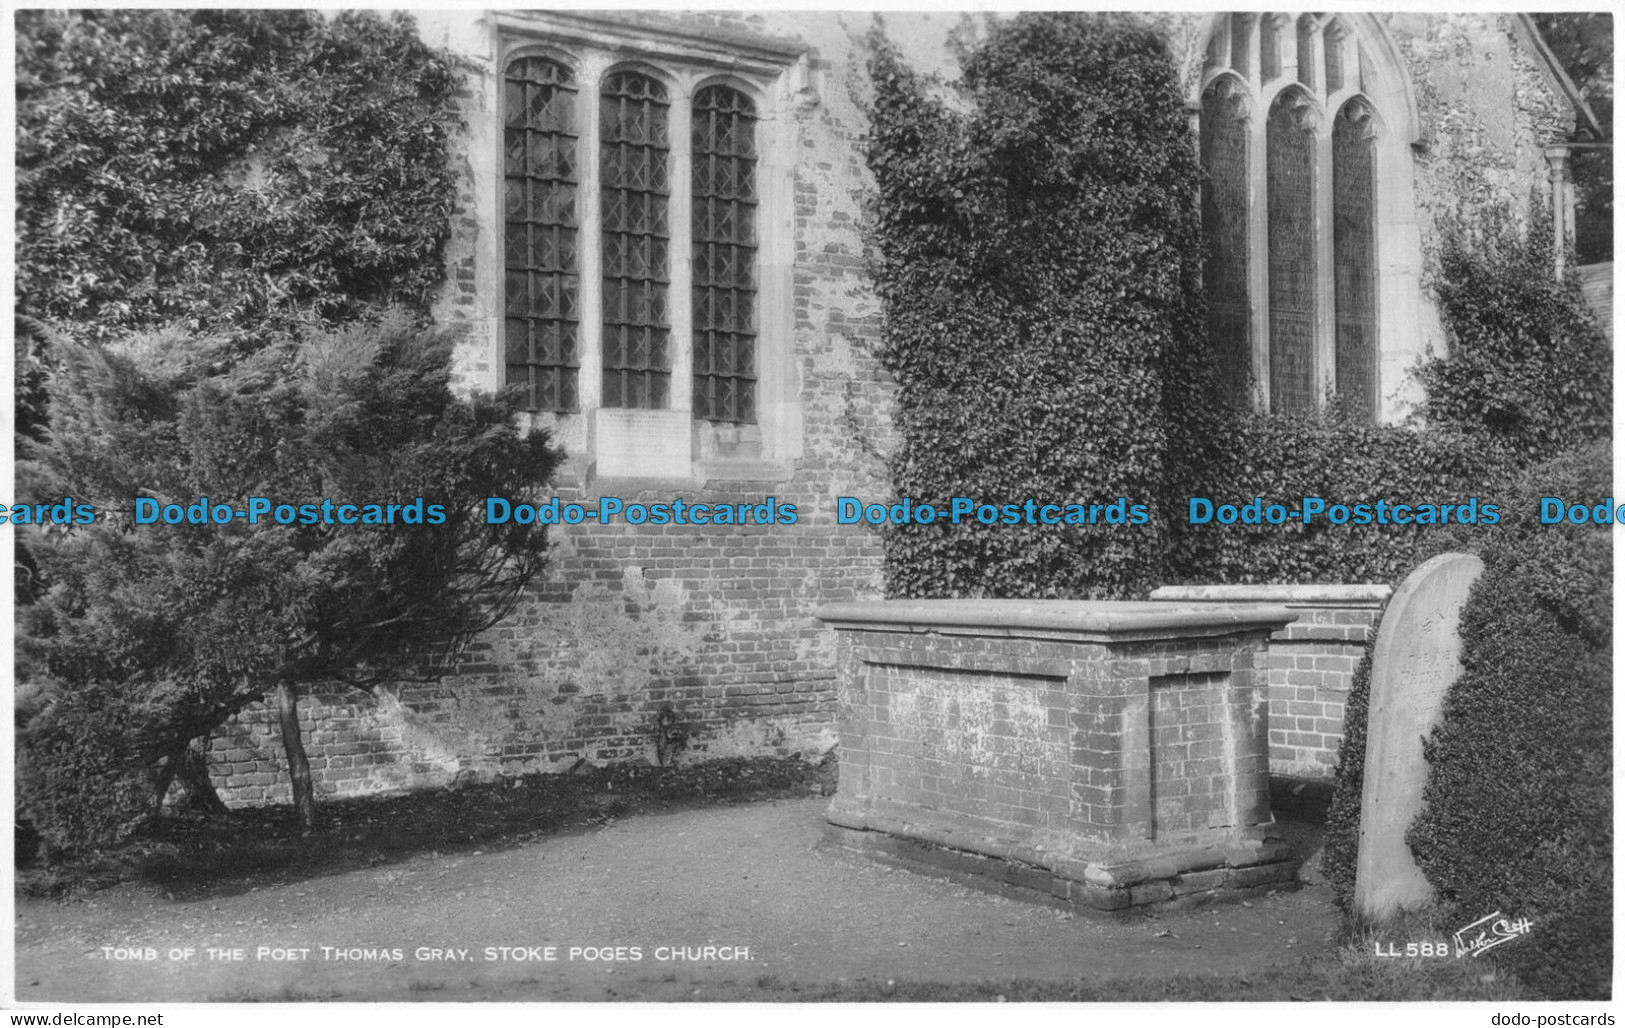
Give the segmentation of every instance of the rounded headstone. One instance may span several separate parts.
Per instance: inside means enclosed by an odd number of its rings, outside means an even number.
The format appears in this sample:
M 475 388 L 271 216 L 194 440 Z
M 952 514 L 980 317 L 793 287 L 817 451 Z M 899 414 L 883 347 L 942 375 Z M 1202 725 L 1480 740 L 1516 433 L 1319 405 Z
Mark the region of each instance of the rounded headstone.
M 1461 672 L 1458 621 L 1471 586 L 1484 568 L 1477 556 L 1455 553 L 1432 558 L 1412 572 L 1396 591 L 1383 616 L 1373 654 L 1355 891 L 1355 909 L 1369 919 L 1381 919 L 1403 909 L 1427 905 L 1435 896 L 1404 840 L 1406 833 L 1422 808 L 1427 769 L 1422 742 L 1440 719 L 1445 693 Z

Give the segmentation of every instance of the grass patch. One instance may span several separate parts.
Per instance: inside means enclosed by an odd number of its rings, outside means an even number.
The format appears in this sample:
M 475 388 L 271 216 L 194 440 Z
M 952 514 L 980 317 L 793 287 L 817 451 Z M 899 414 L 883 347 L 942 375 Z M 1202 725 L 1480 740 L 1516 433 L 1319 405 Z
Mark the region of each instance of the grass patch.
M 172 815 L 159 816 L 119 847 L 60 857 L 43 865 L 18 868 L 17 891 L 25 897 L 53 897 L 136 881 L 157 884 L 177 899 L 238 892 L 272 882 L 284 882 L 399 860 L 423 852 L 451 852 L 518 845 L 549 834 L 592 830 L 622 816 L 690 806 L 798 797 L 833 791 L 835 761 L 811 766 L 799 757 L 713 760 L 672 767 L 613 765 L 579 774 L 538 774 L 398 795 L 329 800 L 320 805 L 318 827 L 305 833 L 288 805 L 236 809 L 224 816 Z

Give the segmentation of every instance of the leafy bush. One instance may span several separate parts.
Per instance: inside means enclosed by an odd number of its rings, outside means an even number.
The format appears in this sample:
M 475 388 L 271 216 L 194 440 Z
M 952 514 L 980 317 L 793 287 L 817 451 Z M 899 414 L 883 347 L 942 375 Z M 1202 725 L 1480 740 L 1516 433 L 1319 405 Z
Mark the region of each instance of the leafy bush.
M 1565 496 L 1600 502 L 1611 493 L 1606 442 L 1611 434 L 1611 352 L 1573 284 L 1553 279 L 1547 235 L 1538 224 L 1521 234 L 1502 213 L 1489 212 L 1473 231 L 1458 225 L 1446 230 L 1435 286 L 1452 349 L 1423 366 L 1425 430 L 1412 436 L 1420 447 L 1447 454 L 1454 438 L 1470 438 L 1459 466 L 1432 464 L 1439 484 L 1511 481 L 1514 487 L 1496 495 L 1504 520 L 1497 526 L 1402 538 L 1374 568 L 1374 580 L 1399 583 L 1409 568 L 1450 548 L 1482 553 L 1488 566 L 1463 616 L 1464 659 L 1470 668 L 1446 698 L 1445 721 L 1430 748 L 1429 809 L 1414 828 L 1413 844 L 1433 847 L 1421 865 L 1442 896 L 1459 901 L 1466 923 L 1494 909 L 1545 911 L 1544 941 L 1504 948 L 1530 984 L 1556 995 L 1590 995 L 1607 980 L 1608 940 L 1608 869 L 1610 801 L 1607 787 L 1575 786 L 1568 775 L 1593 776 L 1608 757 L 1608 647 L 1563 635 L 1608 609 L 1607 534 L 1594 529 L 1538 525 L 1540 497 Z M 1369 649 L 1345 706 L 1345 732 L 1324 846 L 1324 867 L 1342 906 L 1350 906 L 1354 887 L 1369 691 Z M 1400 455 L 1369 471 L 1379 494 L 1403 479 L 1414 496 L 1428 479 L 1409 476 L 1430 464 Z M 1572 451 L 1561 459 L 1531 464 L 1564 448 Z
M 542 544 L 472 527 L 463 508 L 474 491 L 544 482 L 554 462 L 544 436 L 521 442 L 506 424 L 508 405 L 489 398 L 455 401 L 447 389 L 448 341 L 395 317 L 353 334 L 324 332 L 400 303 L 421 317 L 444 276 L 444 248 L 458 196 L 449 140 L 460 130 L 460 75 L 447 57 L 424 46 L 407 15 L 239 10 L 24 11 L 17 16 L 17 235 L 18 447 L 26 456 L 23 496 L 108 503 L 143 495 L 184 504 L 203 496 L 239 503 L 255 493 L 302 502 L 337 493 L 385 501 L 438 490 L 454 512 L 446 526 L 361 527 L 129 525 L 128 511 L 90 526 L 19 532 L 21 804 L 57 845 L 119 834 L 177 768 L 188 768 L 186 743 L 273 690 L 295 705 L 299 685 L 323 674 L 374 675 L 458 638 L 503 606 L 505 592 L 540 565 Z
M 1204 441 L 1186 475 L 1188 495 L 1239 506 L 1255 498 L 1292 505 L 1301 497 L 1319 497 L 1331 504 L 1367 504 L 1373 511 L 1371 524 L 1333 524 L 1324 516 L 1312 524 L 1187 524 L 1185 508 L 1170 513 L 1175 526 L 1170 567 L 1171 580 L 1187 583 L 1392 582 L 1462 532 L 1444 525 L 1378 524 L 1375 515 L 1377 501 L 1460 505 L 1472 498 L 1504 509 L 1504 498 L 1485 488 L 1504 474 L 1493 452 L 1469 438 L 1440 431 L 1419 432 L 1403 427 L 1374 425 L 1333 405 L 1321 411 L 1301 414 L 1271 414 L 1242 411 L 1227 412 L 1225 430 Z
M 285 327 L 305 311 L 342 321 L 369 304 L 424 304 L 440 280 L 456 188 L 446 142 L 456 129 L 459 77 L 447 59 L 422 45 L 409 18 L 347 12 L 330 18 L 311 10 L 109 10 L 20 12 L 17 18 L 17 309 L 25 315 L 108 339 L 123 330 L 177 322 L 195 329 Z
M 1506 212 L 1489 210 L 1472 226 L 1446 226 L 1433 285 L 1450 344 L 1448 354 L 1428 360 L 1419 370 L 1426 396 L 1417 414 L 1422 425 L 1378 426 L 1346 413 L 1336 403 L 1311 414 L 1270 414 L 1222 408 L 1216 429 L 1195 439 L 1194 458 L 1179 466 L 1190 495 L 1226 502 L 1318 496 L 1333 502 L 1374 504 L 1378 499 L 1416 503 L 1459 503 L 1471 496 L 1507 509 L 1506 497 L 1488 489 L 1562 450 L 1611 437 L 1612 350 L 1573 282 L 1554 279 L 1548 226 L 1515 227 Z M 1473 528 L 1443 532 L 1438 526 L 1329 525 L 1309 526 L 1186 525 L 1183 510 L 1174 512 L 1172 579 L 1184 582 L 1395 582 L 1422 561 L 1477 533 Z
M 1450 533 L 1429 525 L 1189 525 L 1188 497 L 1235 503 L 1321 497 L 1334 504 L 1498 502 L 1484 488 L 1559 447 L 1598 438 L 1609 425 L 1608 354 L 1576 292 L 1552 281 L 1539 230 L 1481 229 L 1493 246 L 1446 245 L 1435 277 L 1452 350 L 1425 369 L 1427 428 L 1373 425 L 1333 404 L 1308 414 L 1266 414 L 1218 403 L 1202 340 L 1199 225 L 1191 201 L 1197 174 L 1170 70 L 1155 33 L 1121 16 L 1026 15 L 991 27 L 988 39 L 967 56 L 955 106 L 876 36 L 870 69 L 877 90 L 869 160 L 878 184 L 879 289 L 887 307 L 882 359 L 896 380 L 901 443 L 891 468 L 896 495 L 936 504 L 957 495 L 1000 505 L 1032 498 L 1104 503 L 1123 497 L 1151 506 L 1148 525 L 909 525 L 886 529 L 887 588 L 890 595 L 1134 596 L 1159 583 L 1389 581 L 1418 563 Z
M 61 366 L 49 381 L 52 418 L 42 442 L 26 447 L 20 467 L 21 495 L 41 504 L 69 498 L 97 506 L 93 523 L 18 527 L 42 575 L 44 592 L 19 612 L 20 679 L 29 684 L 27 719 L 21 730 L 20 810 L 57 846 L 80 844 L 133 821 L 142 781 L 182 760 L 188 741 L 206 735 L 247 705 L 277 695 L 293 780 L 308 783 L 296 714 L 298 694 L 313 683 L 337 680 L 364 689 L 447 666 L 463 643 L 501 618 L 546 561 L 547 542 L 541 526 L 484 523 L 486 496 L 525 496 L 545 485 L 560 457 L 542 432 L 520 435 L 513 397 L 457 397 L 450 389 L 451 342 L 446 332 L 420 329 L 398 315 L 340 331 L 313 331 L 237 357 L 230 342 L 167 331 L 103 346 L 54 340 Z M 247 509 L 253 496 L 268 500 L 256 523 L 189 516 L 136 523 L 132 497 L 202 511 L 202 501 Z M 309 818 L 309 789 L 295 788 L 296 807 Z M 344 517 L 344 502 L 364 506 Z
M 1354 674 L 1344 706 L 1343 737 L 1334 774 L 1334 789 L 1322 840 L 1321 870 L 1332 889 L 1337 905 L 1347 913 L 1352 907 L 1356 877 L 1363 777 L 1368 731 L 1370 687 L 1375 639 L 1381 627 L 1380 619 L 1372 625 L 1364 655 Z
M 1407 836 L 1420 866 L 1443 897 L 1456 903 L 1469 921 L 1497 910 L 1535 922 L 1531 936 L 1498 950 L 1527 984 L 1552 997 L 1608 998 L 1612 972 L 1612 554 L 1610 526 L 1538 525 L 1538 498 L 1547 495 L 1602 504 L 1612 493 L 1610 449 L 1600 444 L 1541 466 L 1524 481 L 1518 505 L 1522 517 L 1505 531 L 1485 534 L 1482 554 L 1487 565 L 1462 614 L 1463 673 L 1445 697 L 1442 721 L 1425 745 L 1429 771 L 1424 810 Z
M 1123 16 L 1031 13 L 990 25 L 988 38 L 966 58 L 957 106 L 944 101 L 876 34 L 870 68 L 876 91 L 869 162 L 878 183 L 878 287 L 887 309 L 881 360 L 896 380 L 901 445 L 891 468 L 897 495 L 935 504 L 960 495 L 986 503 L 1164 501 L 1169 452 L 1185 422 L 1201 329 L 1196 160 L 1175 70 L 1158 32 Z M 1144 525 L 900 527 L 889 531 L 886 588 L 891 595 L 1128 596 L 1154 584 L 1166 540 L 1163 520 Z
M 1442 721 L 1425 746 L 1430 771 L 1424 797 L 1426 806 L 1407 837 L 1424 873 L 1465 924 L 1496 910 L 1534 921 L 1534 935 L 1496 950 L 1529 986 L 1553 997 L 1606 997 L 1611 971 L 1612 906 L 1611 691 L 1611 544 L 1607 527 L 1538 524 L 1541 496 L 1602 501 L 1611 494 L 1611 455 L 1606 444 L 1594 444 L 1529 470 L 1508 497 L 1509 520 L 1471 542 L 1487 564 L 1461 615 L 1463 673 L 1445 696 Z M 1324 844 L 1323 868 L 1342 906 L 1352 905 L 1369 700 L 1370 648 L 1345 706 L 1345 736 Z
M 1450 343 L 1448 354 L 1425 363 L 1420 374 L 1427 393 L 1420 412 L 1429 426 L 1474 435 L 1508 452 L 1511 460 L 1527 465 L 1588 441 L 1612 437 L 1612 347 L 1572 279 L 1555 280 L 1549 228 L 1518 229 L 1504 215 L 1489 211 L 1475 227 L 1445 226 L 1434 290 Z

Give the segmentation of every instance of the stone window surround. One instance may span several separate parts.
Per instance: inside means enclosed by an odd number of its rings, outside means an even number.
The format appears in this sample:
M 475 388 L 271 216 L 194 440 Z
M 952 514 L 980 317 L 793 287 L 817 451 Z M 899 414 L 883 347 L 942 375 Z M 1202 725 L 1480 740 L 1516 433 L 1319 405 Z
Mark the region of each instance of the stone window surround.
M 1298 81 L 1300 13 L 1250 13 L 1244 76 L 1231 67 L 1232 21 L 1227 13 L 1216 16 L 1198 53 L 1207 52 L 1207 41 L 1217 42 L 1219 60 L 1198 75 L 1190 101 L 1193 122 L 1199 122 L 1202 98 L 1214 82 L 1227 76 L 1238 84 L 1246 105 L 1251 196 L 1248 236 L 1252 258 L 1249 262 L 1250 334 L 1255 406 L 1269 408 L 1267 210 L 1262 185 L 1266 176 L 1265 141 L 1269 111 L 1282 92 L 1307 92 L 1319 114 L 1315 129 L 1315 181 L 1317 294 L 1314 375 L 1324 395 L 1335 378 L 1335 335 L 1332 212 L 1332 133 L 1338 111 L 1356 95 L 1371 105 L 1375 132 L 1375 230 L 1377 258 L 1377 421 L 1400 421 L 1421 396 L 1410 372 L 1424 351 L 1424 320 L 1421 290 L 1422 253 L 1414 180 L 1413 147 L 1422 145 L 1415 103 L 1403 65 L 1387 35 L 1370 15 L 1324 14 L 1309 22 L 1311 39 L 1319 43 L 1333 23 L 1342 31 L 1343 86 L 1327 96 L 1324 46 L 1314 46 L 1311 86 Z M 1280 73 L 1268 83 L 1262 82 L 1262 25 L 1277 18 Z M 1369 79 L 1361 90 L 1359 53 L 1366 55 Z
M 548 428 L 569 454 L 559 482 L 597 488 L 693 488 L 713 480 L 780 481 L 789 479 L 802 442 L 800 384 L 794 359 L 794 183 L 799 134 L 794 114 L 810 92 L 810 60 L 805 49 L 771 40 L 615 20 L 585 13 L 535 12 L 493 15 L 496 91 L 494 123 L 499 154 L 504 117 L 501 81 L 511 60 L 527 56 L 544 56 L 568 66 L 577 81 L 580 338 L 579 412 L 525 414 L 533 426 Z M 669 91 L 671 265 L 669 299 L 672 354 L 671 404 L 665 411 L 613 410 L 601 407 L 601 288 L 598 219 L 598 97 L 605 74 L 629 67 L 658 79 Z M 757 106 L 757 418 L 754 424 L 712 422 L 692 418 L 691 207 L 691 121 L 693 97 L 700 88 L 721 83 L 745 93 Z M 501 163 L 490 186 L 497 236 L 483 256 L 501 267 Z M 502 374 L 500 317 L 489 341 L 497 386 Z

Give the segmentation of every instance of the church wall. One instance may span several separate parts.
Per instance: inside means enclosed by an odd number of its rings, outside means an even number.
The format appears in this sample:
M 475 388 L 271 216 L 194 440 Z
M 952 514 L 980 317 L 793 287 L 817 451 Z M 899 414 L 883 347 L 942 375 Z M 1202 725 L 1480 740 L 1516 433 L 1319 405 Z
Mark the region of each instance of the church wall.
M 764 227 L 762 321 L 782 326 L 779 356 L 763 378 L 776 399 L 756 426 L 719 431 L 702 425 L 690 441 L 695 460 L 658 477 L 599 474 L 604 444 L 587 416 L 535 419 L 551 426 L 570 455 L 554 491 L 563 504 L 616 495 L 628 503 L 794 504 L 795 524 L 701 526 L 555 525 L 552 566 L 512 615 L 471 648 L 457 674 L 439 683 L 403 684 L 372 697 L 350 693 L 306 699 L 307 740 L 320 793 L 346 795 L 445 783 L 459 773 L 485 776 L 565 769 L 582 760 L 655 759 L 654 720 L 669 705 L 688 739 L 688 757 L 787 753 L 824 748 L 834 739 L 834 637 L 810 616 L 821 602 L 882 597 L 882 540 L 870 527 L 835 524 L 836 497 L 886 498 L 891 390 L 876 358 L 881 310 L 867 272 L 866 208 L 874 187 L 863 157 L 867 87 L 861 42 L 873 16 L 863 12 L 672 13 L 623 17 L 677 40 L 694 35 L 772 53 L 784 66 L 770 88 L 773 117 L 764 158 Z M 1412 256 L 1391 259 L 1413 269 L 1415 337 L 1385 343 L 1384 381 L 1400 381 L 1427 347 L 1443 348 L 1443 333 L 1424 284 L 1441 225 L 1452 218 L 1475 222 L 1499 205 L 1526 219 L 1546 180 L 1541 144 L 1566 130 L 1561 103 L 1502 15 L 1380 15 L 1411 80 L 1419 120 L 1416 144 L 1399 150 L 1411 171 L 1403 201 L 1414 206 Z M 464 330 L 457 371 L 464 388 L 496 388 L 501 374 L 501 138 L 498 71 L 506 29 L 476 12 L 420 13 L 423 35 L 468 60 L 467 131 L 455 158 L 464 184 L 437 318 Z M 279 802 L 289 795 L 271 713 L 251 709 L 213 740 L 214 762 L 223 794 L 232 802 Z M 953 40 L 976 35 L 982 15 L 886 14 L 885 28 L 917 68 L 953 79 Z M 1163 30 L 1186 76 L 1199 74 L 1208 15 L 1146 15 Z M 615 30 L 594 25 L 594 46 L 613 51 Z M 1340 724 L 1317 725 L 1326 740 L 1341 736 Z

